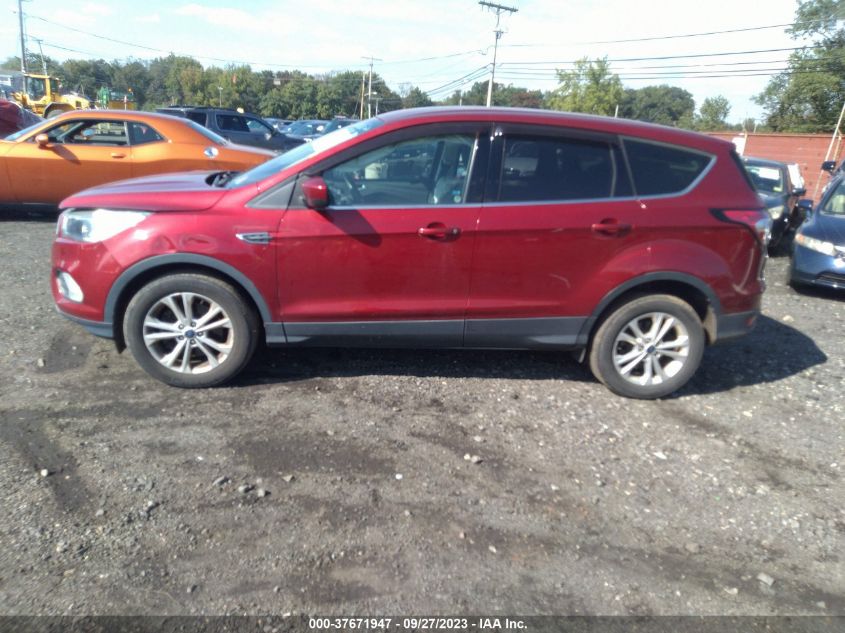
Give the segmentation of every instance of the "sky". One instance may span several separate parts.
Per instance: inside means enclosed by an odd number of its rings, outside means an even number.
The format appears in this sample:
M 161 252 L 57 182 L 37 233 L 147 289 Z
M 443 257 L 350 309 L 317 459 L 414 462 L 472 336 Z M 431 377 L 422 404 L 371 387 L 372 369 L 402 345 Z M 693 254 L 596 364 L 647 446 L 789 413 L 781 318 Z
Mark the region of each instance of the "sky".
M 366 69 L 374 56 L 374 69 L 395 91 L 413 84 L 428 92 L 435 101 L 449 96 L 456 88 L 468 89 L 474 81 L 487 80 L 492 62 L 496 15 L 472 0 L 299 0 L 251 0 L 247 3 L 234 0 L 118 0 L 104 1 L 28 0 L 23 3 L 29 50 L 37 52 L 40 38 L 45 55 L 56 58 L 150 59 L 170 53 L 193 55 L 205 66 L 249 62 L 254 70 L 302 70 L 309 73 Z M 664 84 L 682 87 L 693 94 L 697 108 L 706 97 L 723 95 L 731 102 L 730 122 L 762 117 L 761 108 L 751 100 L 764 89 L 771 74 L 785 66 L 788 49 L 807 43 L 790 39 L 782 25 L 793 22 L 797 1 L 676 0 L 670 3 L 641 0 L 495 0 L 519 11 L 502 15 L 495 81 L 533 89 L 551 90 L 557 85 L 555 69 L 570 68 L 576 59 L 606 57 L 627 88 Z M 0 0 L 0 60 L 20 53 L 16 0 Z M 675 37 L 737 29 L 754 29 L 741 32 Z M 710 57 L 679 57 L 706 54 Z

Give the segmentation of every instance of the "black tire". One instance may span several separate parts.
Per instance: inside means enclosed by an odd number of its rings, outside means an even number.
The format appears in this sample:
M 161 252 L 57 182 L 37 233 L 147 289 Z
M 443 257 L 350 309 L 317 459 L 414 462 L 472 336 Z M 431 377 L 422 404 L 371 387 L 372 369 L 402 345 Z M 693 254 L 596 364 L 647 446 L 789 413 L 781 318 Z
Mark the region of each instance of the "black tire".
M 672 295 L 647 295 L 634 298 L 615 307 L 600 324 L 592 338 L 588 355 L 591 370 L 595 377 L 616 394 L 630 398 L 651 399 L 663 397 L 676 391 L 688 382 L 700 364 L 706 342 L 701 319 L 688 303 Z M 651 341 L 643 339 L 642 344 L 627 341 L 631 324 L 635 323 L 641 332 L 656 322 L 649 315 L 660 314 L 676 319 L 671 322 L 666 319 L 670 327 L 662 339 L 664 346 L 668 346 L 662 354 L 651 345 Z M 627 355 L 633 355 L 632 359 L 623 364 L 623 368 L 617 368 L 614 358 L 624 359 Z M 667 376 L 648 379 L 649 371 L 653 377 L 656 373 L 655 362 Z M 626 369 L 628 364 L 635 365 L 628 371 L 629 379 L 620 370 Z M 636 364 L 636 359 L 644 355 L 643 360 Z M 684 332 L 687 342 L 685 346 L 682 337 Z M 644 384 L 636 384 L 635 379 L 641 380 Z M 677 358 L 669 358 L 670 351 Z M 674 351 L 682 349 L 683 355 Z
M 202 388 L 215 386 L 230 380 L 244 368 L 254 354 L 260 335 L 259 321 L 253 309 L 232 285 L 215 278 L 200 274 L 180 273 L 159 278 L 142 287 L 132 298 L 127 307 L 123 322 L 124 339 L 136 361 L 148 374 L 170 385 L 183 388 Z M 186 324 L 185 300 L 189 302 L 196 326 Z M 176 369 L 164 364 L 172 352 L 182 365 Z M 177 314 L 165 305 L 169 298 L 180 303 L 175 304 L 181 312 Z M 162 340 L 151 341 L 149 347 L 145 340 L 145 328 L 148 336 L 161 334 Z M 208 330 L 205 326 L 225 324 Z M 150 323 L 163 323 L 161 327 Z

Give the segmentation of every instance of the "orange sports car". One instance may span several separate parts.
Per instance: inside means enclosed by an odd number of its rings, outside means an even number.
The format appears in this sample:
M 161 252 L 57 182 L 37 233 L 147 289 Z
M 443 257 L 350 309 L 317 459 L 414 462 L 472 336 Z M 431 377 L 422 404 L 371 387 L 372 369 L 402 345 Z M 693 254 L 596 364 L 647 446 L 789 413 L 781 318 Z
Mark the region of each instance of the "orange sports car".
M 168 172 L 199 170 L 224 171 L 243 171 L 263 162 L 276 155 L 270 151 L 231 143 L 213 132 L 187 119 L 153 113 L 119 110 L 70 111 L 27 128 L 0 140 L 0 204 L 28 203 L 57 204 L 72 193 L 108 182 Z

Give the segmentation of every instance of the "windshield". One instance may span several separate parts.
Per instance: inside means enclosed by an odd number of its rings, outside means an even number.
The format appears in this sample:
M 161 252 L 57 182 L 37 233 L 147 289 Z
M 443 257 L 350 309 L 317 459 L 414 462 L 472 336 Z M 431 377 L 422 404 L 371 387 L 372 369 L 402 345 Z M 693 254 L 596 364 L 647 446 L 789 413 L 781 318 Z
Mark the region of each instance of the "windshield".
M 381 120 L 372 118 L 340 129 L 326 135 L 319 137 L 312 142 L 300 145 L 232 179 L 228 184 L 228 188 L 235 188 L 258 182 L 279 172 L 314 155 L 328 150 L 350 139 L 383 125 Z
M 826 214 L 842 216 L 845 215 L 845 179 L 841 179 L 834 191 L 827 197 L 820 208 L 820 212 Z
M 189 119 L 184 119 L 185 122 L 193 129 L 218 145 L 227 145 L 228 141 L 223 137 L 203 126 Z
M 42 120 L 23 129 L 6 136 L 4 140 L 11 141 L 16 141 L 24 136 L 25 136 L 43 124 Z
M 291 124 L 286 131 L 287 134 L 302 136 L 318 134 L 326 122 L 320 121 L 296 121 Z
M 777 167 L 773 166 L 746 163 L 746 168 L 757 190 L 763 192 L 773 194 L 779 194 L 784 192 L 784 182 L 782 170 Z

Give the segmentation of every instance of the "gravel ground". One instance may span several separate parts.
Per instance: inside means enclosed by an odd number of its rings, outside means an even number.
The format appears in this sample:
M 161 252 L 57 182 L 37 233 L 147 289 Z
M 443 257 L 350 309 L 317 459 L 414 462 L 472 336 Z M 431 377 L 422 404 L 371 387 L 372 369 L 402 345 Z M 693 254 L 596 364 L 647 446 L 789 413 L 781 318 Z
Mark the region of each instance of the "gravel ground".
M 0 614 L 272 614 L 292 613 L 401 614 L 845 614 L 845 485 L 845 388 L 844 295 L 799 294 L 785 285 L 787 257 L 770 259 L 764 316 L 752 336 L 708 350 L 696 379 L 675 397 L 654 403 L 614 397 L 567 355 L 513 352 L 274 350 L 263 353 L 235 385 L 206 391 L 180 391 L 151 380 L 131 358 L 55 314 L 47 285 L 53 218 L 17 216 L 0 223 L 0 474 Z

